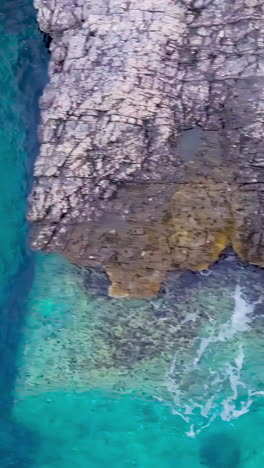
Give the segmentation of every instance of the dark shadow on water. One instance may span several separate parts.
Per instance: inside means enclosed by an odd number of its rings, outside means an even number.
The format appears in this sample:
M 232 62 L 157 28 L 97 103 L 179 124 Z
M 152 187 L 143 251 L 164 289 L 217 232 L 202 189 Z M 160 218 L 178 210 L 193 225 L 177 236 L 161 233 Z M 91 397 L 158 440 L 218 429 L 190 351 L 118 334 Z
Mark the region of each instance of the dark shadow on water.
M 24 428 L 23 426 L 6 419 L 0 419 L 0 451 L 1 467 L 6 468 L 29 468 L 30 466 L 34 466 L 34 455 L 38 445 L 36 435 L 32 432 Z
M 12 420 L 11 412 L 13 404 L 13 393 L 17 370 L 16 365 L 17 355 L 22 334 L 26 305 L 26 300 L 32 281 L 34 269 L 33 257 L 28 246 L 27 233 L 28 229 L 25 221 L 21 229 L 24 233 L 22 237 L 22 256 L 17 275 L 11 279 L 6 296 L 5 306 L 0 311 L 0 401 L 0 460 L 2 468 L 12 467 L 23 468 L 32 466 L 37 440 L 37 435 L 19 425 Z M 22 118 L 25 134 L 25 149 L 27 157 L 24 163 L 24 179 L 20 182 L 23 186 L 26 206 L 26 198 L 32 184 L 33 172 L 33 163 L 38 151 L 37 127 L 39 119 L 39 109 L 38 104 L 39 98 L 47 81 L 47 74 L 48 54 L 36 23 L 36 13 L 34 9 L 32 0 L 2 0 L 0 7 L 0 18 L 6 34 L 17 35 L 19 39 L 19 53 L 14 72 L 16 79 L 16 103 L 17 111 Z
M 230 434 L 223 432 L 219 432 L 211 435 L 205 439 L 201 441 L 200 450 L 200 460 L 201 464 L 209 468 L 239 468 L 241 460 L 240 448 L 238 442 Z
M 168 274 L 166 283 L 164 283 L 161 295 L 165 294 L 169 297 L 174 297 L 178 302 L 185 291 L 198 289 L 201 287 L 206 287 L 214 291 L 215 287 L 225 287 L 231 284 L 235 285 L 239 282 L 246 293 L 249 300 L 253 302 L 259 299 L 262 290 L 259 285 L 262 285 L 264 280 L 264 269 L 260 267 L 252 265 L 240 259 L 236 253 L 231 248 L 227 248 L 222 253 L 217 261 L 206 271 L 201 272 L 187 271 L 181 273 L 173 272 Z
M 17 352 L 21 337 L 21 332 L 24 322 L 25 300 L 32 281 L 33 267 L 31 259 L 25 259 L 24 264 L 18 275 L 14 280 L 14 284 L 10 287 L 9 298 L 6 305 L 1 312 L 0 319 L 1 326 L 0 329 L 0 358 L 1 362 L 0 371 L 0 410 L 1 418 L 5 417 L 8 418 L 13 405 L 13 387 L 15 382 L 17 369 L 16 368 L 16 360 Z

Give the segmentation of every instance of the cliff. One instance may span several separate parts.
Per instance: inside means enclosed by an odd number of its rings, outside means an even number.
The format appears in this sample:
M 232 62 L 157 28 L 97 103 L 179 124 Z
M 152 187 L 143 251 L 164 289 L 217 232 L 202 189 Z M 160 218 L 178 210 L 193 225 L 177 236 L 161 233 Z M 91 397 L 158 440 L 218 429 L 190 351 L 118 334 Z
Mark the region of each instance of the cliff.
M 84 267 L 100 266 L 106 270 L 112 282 L 110 294 L 114 296 L 151 297 L 157 293 L 168 270 L 202 270 L 207 268 L 227 245 L 231 245 L 244 260 L 264 266 L 263 213 L 264 185 L 264 138 L 263 115 L 264 106 L 263 5 L 260 0 L 35 0 L 40 28 L 52 38 L 48 85 L 41 100 L 40 153 L 35 165 L 35 182 L 30 199 L 29 219 L 33 222 L 32 235 L 32 248 L 61 253 L 73 262 Z

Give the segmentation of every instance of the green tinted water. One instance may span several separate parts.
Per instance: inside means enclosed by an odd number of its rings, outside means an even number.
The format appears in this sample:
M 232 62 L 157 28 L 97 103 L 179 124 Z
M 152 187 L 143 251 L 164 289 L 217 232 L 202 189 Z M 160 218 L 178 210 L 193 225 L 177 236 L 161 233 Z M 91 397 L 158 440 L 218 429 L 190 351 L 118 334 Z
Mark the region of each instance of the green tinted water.
M 25 222 L 26 196 L 31 182 L 32 162 L 37 151 L 36 134 L 38 99 L 46 79 L 47 55 L 35 23 L 35 15 L 30 1 L 6 0 L 0 6 L 1 49 L 0 64 L 1 87 L 0 204 L 1 223 L 0 242 L 1 369 L 0 374 L 0 458 L 2 467 L 67 468 L 131 467 L 144 468 L 197 468 L 205 465 L 211 468 L 262 467 L 264 463 L 263 427 L 264 419 L 263 395 L 264 313 L 262 302 L 263 274 L 260 270 L 246 267 L 234 258 L 223 259 L 208 276 L 187 274 L 180 277 L 172 276 L 163 295 L 152 302 L 108 299 L 106 295 L 107 281 L 101 273 L 82 272 L 59 257 L 40 254 L 32 256 L 27 247 L 27 226 Z

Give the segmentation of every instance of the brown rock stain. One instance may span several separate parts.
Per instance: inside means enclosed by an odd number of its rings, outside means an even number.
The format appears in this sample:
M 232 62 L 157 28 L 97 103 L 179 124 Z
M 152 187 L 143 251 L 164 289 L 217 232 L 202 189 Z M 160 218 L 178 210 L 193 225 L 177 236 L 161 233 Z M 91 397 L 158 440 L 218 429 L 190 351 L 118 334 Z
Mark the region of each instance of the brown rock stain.
M 133 238 L 129 236 L 127 240 L 131 252 L 140 246 L 142 255 L 134 259 L 132 252 L 129 264 L 121 260 L 107 265 L 106 270 L 112 283 L 109 292 L 110 296 L 121 297 L 151 298 L 159 292 L 161 282 L 165 280 L 166 272 L 174 270 L 187 270 L 200 271 L 208 269 L 211 264 L 218 260 L 220 254 L 228 246 L 232 246 L 241 258 L 251 262 L 259 264 L 256 252 L 249 252 L 249 240 L 243 239 L 243 221 L 244 213 L 241 209 L 242 200 L 237 187 L 228 183 L 223 183 L 207 178 L 200 178 L 200 180 L 187 183 L 177 187 L 169 203 L 159 220 L 152 225 L 143 224 L 145 236 L 137 236 L 137 241 L 133 243 Z M 140 216 L 136 220 L 140 224 Z M 137 228 L 143 227 L 138 224 Z
M 109 295 L 112 297 L 126 298 L 130 297 L 142 299 L 147 299 L 156 296 L 159 292 L 161 283 L 165 278 L 164 272 L 147 270 L 125 271 L 121 268 L 112 266 L 113 267 L 108 267 L 107 272 L 112 284 L 109 289 Z
M 85 223 L 73 225 L 66 247 L 61 250 L 61 245 L 65 244 L 65 238 L 58 238 L 56 250 L 64 255 L 71 261 L 83 267 L 102 267 L 107 273 L 112 284 L 109 289 L 109 295 L 113 297 L 136 298 L 148 299 L 157 295 L 168 271 L 199 271 L 206 270 L 215 262 L 226 247 L 231 246 L 241 258 L 253 264 L 264 266 L 264 241 L 258 232 L 260 215 L 260 206 L 257 192 L 245 190 L 226 175 L 225 182 L 221 182 L 220 177 L 216 172 L 211 177 L 191 174 L 187 183 L 159 184 L 155 183 L 143 184 L 124 184 L 120 189 L 116 198 L 108 202 L 108 213 L 95 223 Z M 221 176 L 225 175 L 222 168 Z

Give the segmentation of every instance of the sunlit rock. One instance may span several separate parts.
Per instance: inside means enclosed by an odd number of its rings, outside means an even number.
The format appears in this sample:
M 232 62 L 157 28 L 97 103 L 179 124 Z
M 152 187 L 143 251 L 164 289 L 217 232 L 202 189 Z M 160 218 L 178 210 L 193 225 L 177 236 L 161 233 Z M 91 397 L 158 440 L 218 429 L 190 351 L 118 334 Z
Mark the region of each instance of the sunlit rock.
M 35 165 L 35 183 L 32 191 L 29 218 L 33 223 L 32 248 L 59 252 L 78 265 L 87 267 L 100 266 L 107 272 L 112 283 L 109 293 L 117 297 L 151 297 L 156 295 L 169 270 L 203 270 L 214 262 L 225 247 L 231 245 L 243 259 L 260 266 L 264 265 L 263 218 L 264 168 L 263 149 L 264 133 L 262 119 L 264 103 L 263 43 L 258 32 L 262 26 L 261 2 L 219 0 L 212 2 L 199 2 L 199 7 L 193 7 L 191 2 L 176 2 L 172 0 L 137 0 L 131 3 L 80 0 L 75 9 L 70 2 L 53 1 L 35 0 L 40 28 L 51 38 L 50 80 L 41 101 L 40 152 Z

